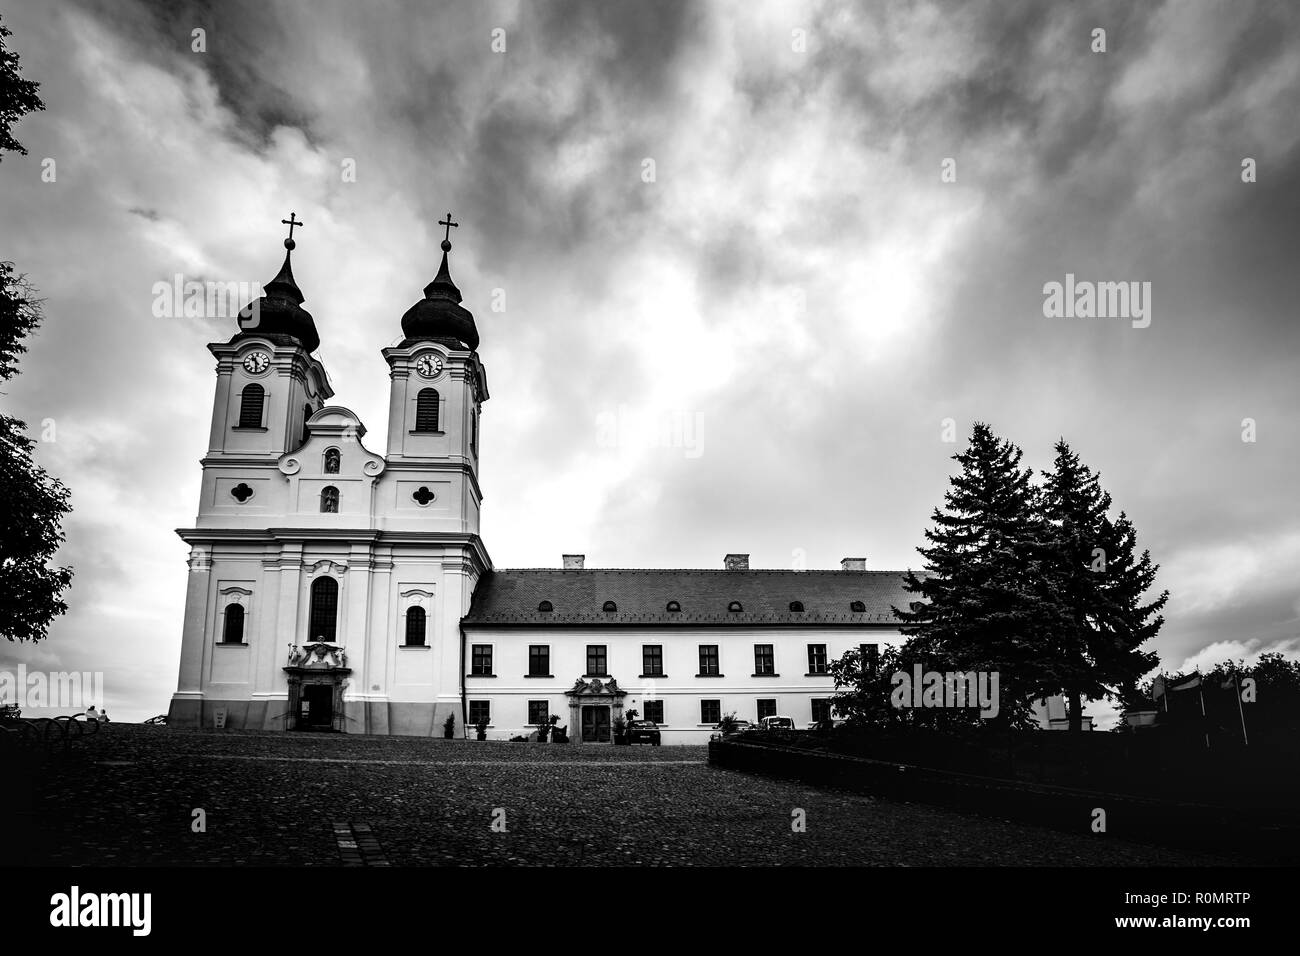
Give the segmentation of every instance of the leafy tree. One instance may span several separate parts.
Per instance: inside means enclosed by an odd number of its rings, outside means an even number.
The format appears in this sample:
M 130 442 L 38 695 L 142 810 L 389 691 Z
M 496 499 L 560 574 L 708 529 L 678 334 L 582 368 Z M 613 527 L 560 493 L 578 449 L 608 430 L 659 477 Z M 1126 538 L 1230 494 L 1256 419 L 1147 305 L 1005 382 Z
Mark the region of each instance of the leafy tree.
M 1252 745 L 1270 736 L 1290 742 L 1300 730 L 1300 661 L 1287 659 L 1279 652 L 1262 653 L 1253 667 L 1247 667 L 1242 660 L 1226 660 L 1201 673 L 1202 683 L 1199 696 L 1204 698 L 1212 726 L 1235 734 L 1243 715 Z M 1187 692 L 1166 691 L 1174 703 L 1163 706 L 1175 720 L 1189 711 L 1195 716 L 1200 704 Z M 1239 707 L 1235 696 L 1248 678 L 1255 682 L 1254 700 Z M 1166 686 L 1171 686 L 1193 676 L 1194 672 L 1164 674 Z M 1149 699 L 1152 691 L 1153 678 L 1143 683 L 1142 690 Z
M 1053 644 L 1054 625 L 1063 612 L 1051 590 L 1048 572 L 1051 556 L 1046 526 L 1041 519 L 1031 469 L 1021 467 L 1022 451 L 1011 443 L 997 437 L 986 423 L 975 423 L 968 448 L 953 457 L 960 467 L 945 495 L 944 508 L 933 511 L 933 527 L 924 533 L 929 545 L 917 549 L 926 561 L 923 575 L 909 570 L 904 580 L 905 589 L 921 598 L 906 609 L 893 608 L 907 637 L 906 654 L 933 669 L 998 672 L 1001 698 L 997 722 L 1007 727 L 1032 725 L 1032 702 L 1060 684 L 1060 656 Z
M 61 519 L 69 510 L 67 489 L 32 460 L 33 441 L 27 437 L 25 423 L 6 415 L 0 415 L 0 524 L 0 632 L 11 641 L 39 640 L 45 637 L 50 619 L 67 611 L 61 596 L 71 582 L 71 569 L 49 567 L 49 562 L 62 542 Z M 18 372 L 18 357 L 27 350 L 23 340 L 38 328 L 42 317 L 41 306 L 23 277 L 15 274 L 12 262 L 0 262 L 0 381 L 8 381 Z M 13 34 L 0 23 L 0 157 L 6 151 L 27 152 L 11 135 L 11 125 L 27 113 L 44 109 L 35 83 L 20 77 L 17 55 L 6 49 L 4 40 Z
M 1137 680 L 1158 664 L 1158 655 L 1141 647 L 1157 634 L 1164 621 L 1159 612 L 1169 597 L 1165 591 L 1149 602 L 1144 600 L 1158 571 L 1146 550 L 1136 556 L 1136 530 L 1122 511 L 1116 520 L 1110 520 L 1111 496 L 1101 486 L 1099 476 L 1086 467 L 1063 439 L 1057 442 L 1053 470 L 1045 473 L 1039 507 L 1050 537 L 1052 591 L 1060 611 L 1053 636 L 1059 658 L 1054 669 L 1057 685 L 1051 692 L 1062 692 L 1067 700 L 1070 730 L 1082 730 L 1082 700 L 1106 698 L 1131 699 Z
M 898 708 L 891 703 L 894 690 L 893 675 L 901 671 L 910 675 L 915 664 L 929 665 L 934 662 L 923 657 L 914 646 L 907 644 L 898 647 L 887 645 L 880 649 L 875 671 L 864 665 L 860 649 L 852 649 L 828 664 L 828 672 L 835 682 L 836 692 L 831 699 L 831 706 L 850 729 L 882 731 L 922 728 L 947 731 L 978 728 L 984 723 L 975 709 L 925 708 Z
M 0 486 L 6 490 L 0 497 L 0 632 L 11 641 L 41 640 L 52 618 L 67 611 L 61 595 L 71 582 L 72 570 L 48 566 L 62 542 L 61 519 L 69 510 L 67 489 L 32 460 L 33 441 L 27 437 L 25 423 L 15 418 L 0 414 Z M 32 299 L 26 281 L 14 274 L 12 263 L 0 263 L 0 381 L 7 381 L 17 373 L 17 358 L 27 349 L 22 340 L 39 326 L 41 318 L 40 302 Z
M 7 150 L 26 155 L 27 151 L 11 134 L 11 125 L 30 112 L 44 110 L 44 105 L 38 94 L 38 83 L 22 78 L 18 68 L 19 55 L 7 49 L 5 41 L 13 33 L 0 22 L 0 159 Z

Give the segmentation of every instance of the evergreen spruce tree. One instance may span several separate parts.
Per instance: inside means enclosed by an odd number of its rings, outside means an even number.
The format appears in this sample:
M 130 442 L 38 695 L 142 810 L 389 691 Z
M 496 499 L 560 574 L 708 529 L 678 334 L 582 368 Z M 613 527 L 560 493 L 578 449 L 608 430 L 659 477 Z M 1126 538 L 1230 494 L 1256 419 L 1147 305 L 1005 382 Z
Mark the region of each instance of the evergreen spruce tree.
M 1149 552 L 1136 553 L 1136 531 L 1124 512 L 1110 520 L 1111 496 L 1101 487 L 1099 477 L 1086 467 L 1063 439 L 1057 442 L 1053 471 L 1045 472 L 1040 504 L 1041 516 L 1050 537 L 1052 591 L 1059 607 L 1053 637 L 1059 659 L 1054 669 L 1056 685 L 1050 692 L 1063 694 L 1067 701 L 1070 730 L 1082 730 L 1082 702 L 1088 698 L 1130 698 L 1139 678 L 1157 664 L 1156 654 L 1141 647 L 1158 632 L 1164 621 L 1158 613 L 1167 601 L 1167 591 L 1148 602 L 1143 602 L 1159 567 L 1151 563 Z
M 1047 570 L 1051 553 L 1030 468 L 1020 468 L 1022 453 L 1013 443 L 997 438 L 987 424 L 975 423 L 968 448 L 953 458 L 960 467 L 945 495 L 944 507 L 932 513 L 934 527 L 924 532 L 929 545 L 917 549 L 925 560 L 924 573 L 907 572 L 904 588 L 919 597 L 906 609 L 893 609 L 903 624 L 908 657 L 925 659 L 934 670 L 979 670 L 999 673 L 1000 697 L 998 723 L 1004 726 L 1031 726 L 1033 702 L 1058 681 L 1052 634 L 1061 609 L 1050 588 Z

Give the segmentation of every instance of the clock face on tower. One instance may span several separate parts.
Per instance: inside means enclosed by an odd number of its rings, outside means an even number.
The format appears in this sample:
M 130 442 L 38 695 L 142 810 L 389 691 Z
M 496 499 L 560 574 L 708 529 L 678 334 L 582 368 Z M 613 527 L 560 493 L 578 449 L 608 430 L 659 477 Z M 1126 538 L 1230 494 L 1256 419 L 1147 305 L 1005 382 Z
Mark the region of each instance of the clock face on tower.
M 243 361 L 243 367 L 250 373 L 256 374 L 264 371 L 268 368 L 270 359 L 266 353 L 260 352 L 254 352 L 245 357 Z
M 443 366 L 442 361 L 439 357 L 427 354 L 418 358 L 415 365 L 418 374 L 425 378 L 433 378 L 441 372 Z

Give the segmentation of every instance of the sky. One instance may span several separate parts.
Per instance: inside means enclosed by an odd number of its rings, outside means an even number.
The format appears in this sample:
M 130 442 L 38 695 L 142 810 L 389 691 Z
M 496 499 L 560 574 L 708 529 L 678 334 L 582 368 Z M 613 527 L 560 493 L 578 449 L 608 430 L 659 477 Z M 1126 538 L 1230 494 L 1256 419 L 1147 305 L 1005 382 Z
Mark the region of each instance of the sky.
M 382 444 L 389 388 L 381 349 L 400 337 L 400 317 L 436 273 L 444 213 L 454 214 L 452 273 L 478 323 L 491 394 L 481 426 L 482 536 L 497 567 L 558 567 L 562 552 L 586 553 L 589 567 L 720 567 L 726 552 L 749 552 L 753 568 L 836 568 L 843 556 L 866 556 L 869 569 L 920 567 L 916 551 L 973 422 L 985 421 L 1044 469 L 1064 436 L 1133 520 L 1171 595 L 1155 648 L 1170 671 L 1273 651 L 1300 657 L 1299 338 L 1295 252 L 1300 231 L 1300 8 L 1284 2 L 1019 3 L 623 2 L 178 2 L 17 0 L 0 14 L 47 107 L 13 129 L 30 154 L 0 160 L 0 250 L 44 297 L 45 323 L 0 402 L 39 436 L 38 461 L 73 491 L 61 561 L 76 568 L 67 612 L 37 646 L 0 645 L 0 670 L 102 672 L 109 716 L 131 720 L 165 712 L 177 678 L 188 549 L 173 532 L 194 522 L 215 378 L 206 343 L 230 338 L 234 319 L 154 317 L 154 284 L 173 278 L 267 283 L 277 272 L 289 211 L 303 221 L 293 262 L 336 394 Z M 1149 288 L 1146 318 L 1045 315 L 1045 285 L 1068 278 Z

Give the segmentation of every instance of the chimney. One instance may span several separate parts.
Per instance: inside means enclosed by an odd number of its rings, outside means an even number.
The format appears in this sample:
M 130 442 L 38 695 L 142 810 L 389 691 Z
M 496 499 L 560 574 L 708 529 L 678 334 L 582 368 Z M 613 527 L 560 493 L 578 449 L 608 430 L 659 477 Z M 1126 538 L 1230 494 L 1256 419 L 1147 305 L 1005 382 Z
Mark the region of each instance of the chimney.
M 564 554 L 562 557 L 562 563 L 563 569 L 570 570 L 583 570 L 585 563 L 585 555 L 581 554 Z
M 749 569 L 749 554 L 727 554 L 724 559 L 724 569 L 730 571 L 745 570 Z
M 841 571 L 866 571 L 866 557 L 846 557 L 841 560 Z

